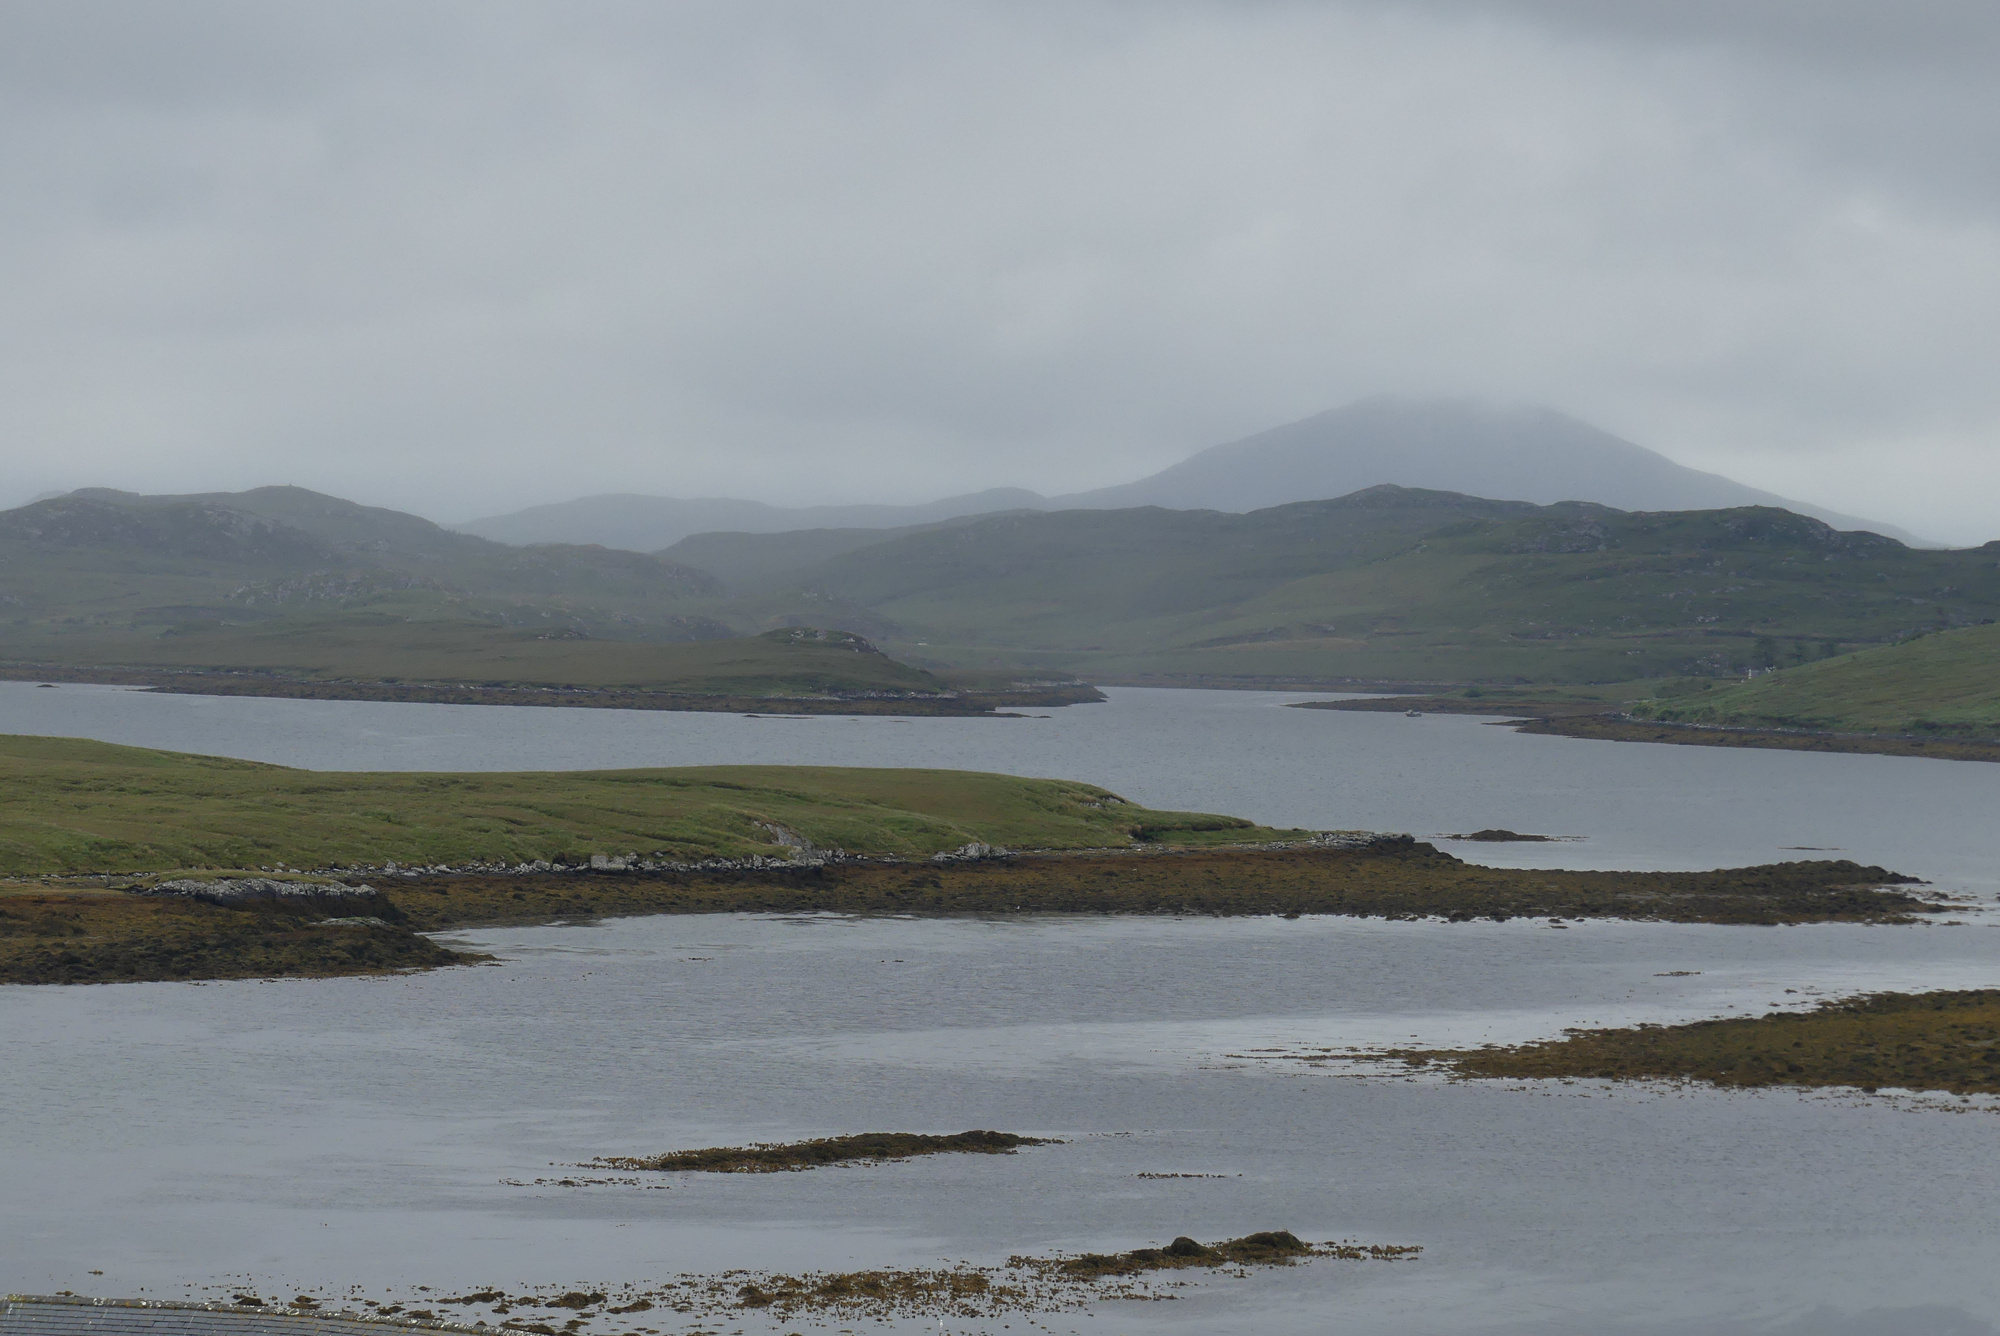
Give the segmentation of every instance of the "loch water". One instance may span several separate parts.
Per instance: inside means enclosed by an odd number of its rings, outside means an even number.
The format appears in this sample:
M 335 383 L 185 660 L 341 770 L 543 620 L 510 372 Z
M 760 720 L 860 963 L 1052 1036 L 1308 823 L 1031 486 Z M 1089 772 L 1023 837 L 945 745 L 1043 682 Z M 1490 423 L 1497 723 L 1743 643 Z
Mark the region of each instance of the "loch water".
M 1318 1262 L 1174 1288 L 1174 1300 L 944 1323 L 948 1331 L 1121 1333 L 1665 1333 L 1991 1336 L 2000 1317 L 1998 1115 L 1983 1100 L 1572 1083 L 1450 1083 L 1299 1061 L 1322 1047 L 1519 1041 L 1572 1026 L 1752 1013 L 1869 989 L 1990 986 L 2000 979 L 1995 915 L 1972 911 L 1954 926 L 1741 928 L 1624 923 L 1392 923 L 1338 919 L 859 919 L 836 916 L 691 915 L 449 934 L 502 963 L 394 978 L 0 989 L 0 1288 L 164 1297 L 317 1291 L 405 1300 L 482 1288 L 587 1288 L 729 1270 L 922 1266 L 1290 1229 L 1306 1238 L 1423 1245 L 1415 1262 Z M 1954 762 L 1592 742 L 1524 736 L 1471 719 L 1287 710 L 1281 694 L 1115 691 L 1111 702 L 1023 720 L 808 720 L 187 697 L 3 684 L 0 732 L 65 734 L 334 769 L 577 768 L 746 761 L 947 766 L 1088 778 L 1150 805 L 1236 812 L 1274 823 L 1438 833 L 1495 825 L 1584 838 L 1550 846 L 1445 845 L 1477 860 L 1571 866 L 1702 867 L 1792 857 L 1815 845 L 1983 898 L 1995 892 L 2000 767 Z M 587 1157 L 871 1130 L 958 1130 L 977 1125 L 1063 1139 L 1025 1152 L 763 1176 L 669 1175 L 667 1189 L 535 1186 Z M 657 1331 L 939 1330 L 938 1321 L 687 1320 L 657 1309 L 643 1320 Z

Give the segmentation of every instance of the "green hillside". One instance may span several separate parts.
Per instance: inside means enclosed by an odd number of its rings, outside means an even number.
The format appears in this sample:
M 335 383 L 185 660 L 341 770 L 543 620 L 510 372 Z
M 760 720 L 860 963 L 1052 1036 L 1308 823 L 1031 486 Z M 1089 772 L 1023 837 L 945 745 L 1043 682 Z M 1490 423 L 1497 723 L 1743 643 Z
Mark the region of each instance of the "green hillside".
M 716 577 L 731 594 L 757 594 L 794 585 L 801 573 L 833 558 L 909 535 L 956 527 L 982 517 L 959 517 L 932 523 L 880 529 L 848 528 L 809 529 L 769 533 L 725 531 L 697 533 L 654 554 L 663 559 L 698 569 Z
M 521 630 L 578 629 L 624 639 L 689 640 L 734 635 L 727 624 L 681 612 L 682 605 L 720 595 L 720 583 L 703 571 L 644 554 L 581 546 L 511 547 L 443 529 L 418 517 L 359 505 L 296 488 L 273 486 L 244 493 L 152 498 L 94 488 L 0 513 L 0 657 L 69 659 L 72 642 L 88 642 L 87 655 L 108 639 L 143 640 L 205 626 L 245 626 L 287 619 L 321 619 L 353 612 L 452 619 Z
M 573 772 L 418 774 L 325 773 L 72 739 L 0 736 L 0 875 L 160 871 L 177 869 L 462 864 L 469 862 L 587 861 L 591 854 L 640 854 L 687 860 L 715 857 L 787 856 L 798 840 L 851 852 L 926 856 L 976 842 L 1018 848 L 1100 848 L 1157 841 L 1193 843 L 1274 838 L 1277 834 L 1231 818 L 1149 811 L 1088 784 L 952 771 L 754 766 Z
M 1750 727 L 1802 728 L 1843 732 L 2000 737 L 2000 623 L 1933 634 L 1906 642 L 1782 669 L 1742 683 L 1636 704 L 1634 714 L 1666 721 Z
M 89 490 L 0 514 L 0 664 L 247 668 L 313 677 L 617 686 L 758 693 L 758 680 L 811 691 L 821 669 L 795 658 L 736 679 L 712 665 L 769 655 L 750 644 L 711 654 L 686 647 L 790 627 L 837 627 L 882 646 L 856 690 L 915 690 L 927 673 L 1007 682 L 1040 676 L 1170 684 L 1581 683 L 1740 676 L 1746 668 L 1795 665 L 2000 617 L 2000 543 L 1969 551 L 1920 550 L 1769 507 L 1645 514 L 1574 502 L 1547 506 L 1380 486 L 1347 496 L 1239 514 L 1153 509 L 1003 513 L 908 530 L 698 535 L 663 556 L 572 546 L 506 547 L 403 515 L 290 488 L 164 499 Z M 728 581 L 671 557 L 700 554 L 727 573 Z
M 951 689 L 933 673 L 897 662 L 850 633 L 788 628 L 746 638 L 723 620 L 687 609 L 719 600 L 722 586 L 705 571 L 640 553 L 560 545 L 517 548 L 449 531 L 412 515 L 366 507 L 296 488 L 278 487 L 234 494 L 152 498 L 94 488 L 0 514 L 0 613 L 0 661 L 34 672 L 70 667 L 250 673 L 308 682 L 442 682 L 486 687 L 559 686 L 740 697 L 937 694 Z
M 761 616 L 814 607 L 834 625 L 862 619 L 893 654 L 935 666 L 1020 666 L 1070 671 L 1094 680 L 1256 682 L 1353 680 L 1611 682 L 1653 677 L 1738 675 L 1747 667 L 1810 660 L 1932 629 L 2000 618 L 2000 549 L 1921 551 L 1873 534 L 1843 532 L 1776 508 L 1632 514 L 1579 503 L 1542 506 L 1383 486 L 1342 498 L 1240 514 L 1149 509 L 1013 514 L 902 537 L 837 556 L 794 574 L 790 605 L 771 595 L 753 604 Z

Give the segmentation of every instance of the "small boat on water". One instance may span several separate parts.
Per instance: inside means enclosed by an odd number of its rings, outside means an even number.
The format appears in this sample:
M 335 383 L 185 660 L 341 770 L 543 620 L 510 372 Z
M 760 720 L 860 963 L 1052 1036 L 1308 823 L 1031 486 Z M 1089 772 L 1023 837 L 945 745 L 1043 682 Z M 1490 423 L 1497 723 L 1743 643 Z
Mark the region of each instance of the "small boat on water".
M 1405 712 L 1405 717 L 1410 718 L 1418 718 L 1423 717 L 1422 712 L 1418 710 L 1412 709 Z

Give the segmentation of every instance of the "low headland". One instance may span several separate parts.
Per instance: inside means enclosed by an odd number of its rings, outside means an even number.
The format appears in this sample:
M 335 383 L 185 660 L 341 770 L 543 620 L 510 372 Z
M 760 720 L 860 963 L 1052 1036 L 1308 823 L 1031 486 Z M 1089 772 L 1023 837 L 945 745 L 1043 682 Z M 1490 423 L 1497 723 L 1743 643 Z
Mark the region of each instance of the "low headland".
M 1652 712 L 1650 703 L 1609 699 L 1603 691 L 1584 695 L 1572 689 L 1488 689 L 1475 687 L 1438 694 L 1394 694 L 1339 700 L 1295 702 L 1295 708 L 1367 712 L 1481 715 L 1523 733 L 1586 739 L 1705 746 L 1907 756 L 1970 761 L 2000 761 L 2000 739 L 1942 731 L 1895 733 L 1840 730 L 1799 720 L 1786 724 L 1769 721 L 1705 722 L 1670 711 Z
M 1762 657 L 1765 665 L 1746 678 L 1685 677 L 1587 686 L 1468 687 L 1424 692 L 1405 689 L 1368 699 L 1302 702 L 1304 708 L 1345 710 L 1500 715 L 1520 732 L 1592 739 L 1908 756 L 2000 762 L 2000 624 L 1989 623 L 1924 634 L 1815 659 L 1799 643 L 1794 661 L 1779 665 L 1773 644 Z
M 165 640 L 70 644 L 65 656 L 0 662 L 0 680 L 126 685 L 164 693 L 278 698 L 741 713 L 988 717 L 1029 709 L 1104 701 L 1097 688 L 1060 674 L 936 673 L 893 659 L 857 633 L 791 626 L 753 636 L 674 642 L 598 640 L 579 632 L 510 630 L 442 618 L 409 623 L 349 616 L 253 627 L 196 628 Z
M 669 913 L 1336 915 L 1423 918 L 1605 917 L 1732 924 L 1911 923 L 1952 909 L 1888 868 L 1822 859 L 1698 873 L 1505 869 L 1468 864 L 1410 836 L 1269 829 L 1235 817 L 1149 810 L 1091 784 L 950 771 L 744 766 L 615 771 L 438 774 L 318 772 L 70 739 L 0 736 L 0 983 L 74 983 L 382 973 L 477 961 L 425 935 L 457 928 Z

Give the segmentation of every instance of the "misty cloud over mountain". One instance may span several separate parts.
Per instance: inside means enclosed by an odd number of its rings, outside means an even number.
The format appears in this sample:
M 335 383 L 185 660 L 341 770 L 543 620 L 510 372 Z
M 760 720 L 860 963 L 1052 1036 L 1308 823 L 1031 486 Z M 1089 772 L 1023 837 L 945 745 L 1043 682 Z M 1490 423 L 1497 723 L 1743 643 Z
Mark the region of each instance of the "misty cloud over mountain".
M 1302 501 L 1330 499 L 1386 484 L 1541 503 L 1576 500 L 1641 511 L 1695 510 L 1766 504 L 1808 514 L 1844 530 L 1864 529 L 1915 542 L 1897 527 L 1817 508 L 1673 463 L 1663 456 L 1547 407 L 1491 405 L 1462 400 L 1374 398 L 1205 450 L 1169 468 L 1131 483 L 1050 498 L 1020 489 L 998 489 L 917 506 L 780 507 L 729 499 L 684 499 L 628 495 L 579 498 L 461 525 L 463 531 L 509 543 L 595 543 L 653 552 L 703 532 L 775 533 L 819 529 L 881 529 L 932 524 L 957 517 L 1009 510 L 1113 509 L 1138 506 L 1243 512 Z

